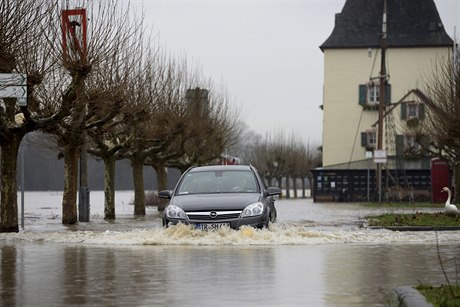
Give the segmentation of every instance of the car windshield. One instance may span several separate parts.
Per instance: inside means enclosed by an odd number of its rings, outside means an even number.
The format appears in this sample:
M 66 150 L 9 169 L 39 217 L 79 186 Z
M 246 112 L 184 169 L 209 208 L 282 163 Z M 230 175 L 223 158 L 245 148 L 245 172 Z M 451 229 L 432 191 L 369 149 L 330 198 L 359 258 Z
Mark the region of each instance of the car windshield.
M 254 175 L 251 171 L 218 170 L 220 171 L 209 171 L 191 172 L 187 174 L 182 181 L 177 193 L 180 195 L 193 194 L 227 193 L 255 193 L 260 191 Z

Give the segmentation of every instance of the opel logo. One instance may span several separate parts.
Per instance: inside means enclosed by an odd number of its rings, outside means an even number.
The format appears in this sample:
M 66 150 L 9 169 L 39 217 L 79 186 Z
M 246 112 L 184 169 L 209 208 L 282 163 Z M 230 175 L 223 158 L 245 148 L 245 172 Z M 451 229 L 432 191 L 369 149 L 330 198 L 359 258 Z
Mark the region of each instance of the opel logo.
M 213 211 L 211 212 L 210 213 L 210 217 L 213 218 L 213 219 L 217 217 L 217 212 Z

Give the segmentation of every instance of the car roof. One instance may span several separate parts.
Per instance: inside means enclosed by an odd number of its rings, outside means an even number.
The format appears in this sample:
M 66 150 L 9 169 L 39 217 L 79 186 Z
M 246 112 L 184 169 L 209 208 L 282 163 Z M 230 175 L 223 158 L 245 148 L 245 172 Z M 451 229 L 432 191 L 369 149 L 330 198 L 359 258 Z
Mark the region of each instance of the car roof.
M 212 165 L 210 166 L 204 166 L 194 167 L 189 170 L 189 172 L 194 172 L 213 171 L 223 171 L 227 170 L 246 171 L 251 171 L 251 167 L 248 165 Z

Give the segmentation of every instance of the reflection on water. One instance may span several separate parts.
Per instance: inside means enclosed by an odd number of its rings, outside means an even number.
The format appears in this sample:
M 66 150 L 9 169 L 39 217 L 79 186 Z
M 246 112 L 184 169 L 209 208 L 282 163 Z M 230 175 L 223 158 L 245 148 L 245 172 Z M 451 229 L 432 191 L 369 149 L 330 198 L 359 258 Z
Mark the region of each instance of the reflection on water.
M 1 260 L 0 267 L 1 281 L 0 294 L 1 302 L 15 302 L 16 284 L 16 270 L 17 254 L 16 247 L 11 245 L 7 245 L 5 246 L 1 246 Z
M 335 244 L 279 246 L 115 246 L 109 247 L 29 242 L 8 243 L 0 241 L 1 259 L 1 306 L 59 306 L 68 305 L 113 306 L 190 306 L 194 305 L 247 306 L 386 306 L 391 295 L 391 289 L 400 285 L 416 285 L 420 283 L 445 283 L 439 264 L 435 246 L 422 244 L 390 245 Z M 460 253 L 459 245 L 441 245 L 441 252 L 449 275 L 454 282 L 456 269 L 452 260 Z
M 395 286 L 445 283 L 436 252 L 437 237 L 434 232 L 398 232 L 360 228 L 364 216 L 402 210 L 381 208 L 365 208 L 352 204 L 321 204 L 306 200 L 278 200 L 278 221 L 269 231 L 246 228 L 237 231 L 226 229 L 213 232 L 198 231 L 184 225 L 162 229 L 160 213 L 151 207 L 144 218 L 132 217 L 132 207 L 124 203 L 118 204 L 116 222 L 103 221 L 103 207 L 92 206 L 91 222 L 69 227 L 63 226 L 56 214 L 60 197 L 37 192 L 32 203 L 26 203 L 26 228 L 18 233 L 6 234 L 0 232 L 0 306 L 196 306 L 386 306 L 391 296 L 391 291 Z M 439 232 L 439 241 L 444 264 L 452 281 L 459 282 L 454 261 L 460 253 L 460 238 L 458 231 Z M 438 210 L 413 208 L 408 211 Z

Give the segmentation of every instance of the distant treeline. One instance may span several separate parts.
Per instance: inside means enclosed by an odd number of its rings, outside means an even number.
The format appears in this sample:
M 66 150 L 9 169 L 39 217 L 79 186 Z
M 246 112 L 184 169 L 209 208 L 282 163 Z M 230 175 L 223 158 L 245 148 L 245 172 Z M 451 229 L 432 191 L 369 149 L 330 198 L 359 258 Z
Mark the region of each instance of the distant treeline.
M 24 186 L 26 191 L 62 191 L 64 187 L 64 164 L 62 159 L 58 159 L 58 152 L 46 146 L 41 143 L 38 135 L 34 134 L 29 134 L 22 140 L 20 152 L 18 157 L 17 172 L 18 188 L 20 188 L 21 182 L 21 150 L 24 150 Z M 116 162 L 116 169 L 115 188 L 118 190 L 133 190 L 133 176 L 130 161 L 125 159 Z M 88 156 L 88 183 L 90 190 L 104 190 L 104 163 Z M 145 190 L 157 190 L 156 174 L 152 167 L 144 166 L 144 178 Z M 168 188 L 172 189 L 180 176 L 180 172 L 175 169 L 168 169 Z

